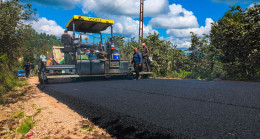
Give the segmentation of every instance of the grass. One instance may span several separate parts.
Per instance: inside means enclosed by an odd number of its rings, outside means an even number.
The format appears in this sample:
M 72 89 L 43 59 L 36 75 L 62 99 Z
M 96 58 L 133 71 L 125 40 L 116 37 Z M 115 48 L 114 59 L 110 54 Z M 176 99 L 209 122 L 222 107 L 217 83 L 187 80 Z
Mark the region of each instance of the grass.
M 28 116 L 30 117 L 27 117 L 21 125 L 22 126 L 18 127 L 17 132 L 23 134 L 24 135 L 30 131 L 34 126 L 34 124 L 32 116 Z
M 91 131 L 89 132 L 94 131 L 94 128 L 89 126 L 90 125 L 83 125 L 82 128 L 84 130 Z
M 83 125 L 82 128 L 83 130 L 87 130 L 89 127 L 89 125 Z
M 28 90 L 26 89 L 24 89 L 19 95 L 19 97 L 24 96 L 25 96 Z
M 23 119 L 24 113 L 23 111 L 17 114 L 11 114 L 12 117 L 21 119 L 22 117 Z
M 33 117 L 39 114 L 39 112 L 40 114 L 43 108 L 38 108 L 34 114 L 32 115 L 34 116 L 30 116 L 26 117 L 26 118 L 23 122 L 20 127 L 17 128 L 17 132 L 22 134 L 24 135 L 30 131 L 34 126 L 34 124 Z M 22 112 L 18 114 L 13 114 L 12 116 L 16 118 L 22 118 L 24 114 L 24 112 Z M 38 122 L 40 121 L 40 119 L 37 121 L 35 122 Z
M 26 95 L 28 89 L 31 89 L 31 87 L 24 88 L 20 94 L 14 92 L 19 92 L 20 88 L 25 86 L 28 85 L 27 79 L 24 79 L 20 81 L 9 71 L 5 71 L 4 73 L 6 74 L 0 74 L 0 105 L 3 104 L 3 105 L 6 104 L 8 98 L 6 97 L 12 97 L 10 98 L 16 99 L 18 98 Z M 1 71 L 1 67 L 0 68 L 0 73 Z M 7 94 L 9 92 L 10 94 Z M 0 65 L 1 66 L 2 66 L 1 64 Z M 5 95 L 6 93 L 7 95 Z
M 34 108 L 36 105 L 37 104 L 32 104 L 32 108 Z
M 36 111 L 36 113 L 32 116 L 35 116 L 39 114 L 40 112 L 41 114 L 42 108 L 38 108 Z
M 3 97 L 4 92 L 5 94 L 5 90 L 4 86 L 0 85 L 0 104 L 6 103 L 5 102 L 5 101 Z
M 28 85 L 27 79 L 25 78 L 19 78 L 19 79 L 16 84 L 17 87 L 22 87 Z
M 91 127 L 87 130 L 91 132 L 92 131 L 94 131 L 94 128 Z

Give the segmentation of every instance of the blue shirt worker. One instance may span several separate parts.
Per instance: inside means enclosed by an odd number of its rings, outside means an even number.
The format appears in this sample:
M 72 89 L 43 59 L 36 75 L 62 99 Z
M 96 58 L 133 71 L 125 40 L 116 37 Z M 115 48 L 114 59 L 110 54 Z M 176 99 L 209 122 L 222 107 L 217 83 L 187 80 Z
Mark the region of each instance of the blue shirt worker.
M 137 48 L 134 48 L 134 51 L 132 63 L 134 64 L 134 68 L 136 73 L 136 78 L 138 81 L 141 77 L 139 74 L 139 67 L 143 66 L 142 65 L 141 62 L 142 64 L 142 55 L 138 52 Z

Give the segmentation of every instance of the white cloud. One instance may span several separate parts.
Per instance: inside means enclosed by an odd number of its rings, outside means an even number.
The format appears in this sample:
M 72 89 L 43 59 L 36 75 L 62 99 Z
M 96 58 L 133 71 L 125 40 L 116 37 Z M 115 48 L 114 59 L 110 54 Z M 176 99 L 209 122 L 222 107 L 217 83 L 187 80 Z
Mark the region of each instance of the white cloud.
M 101 16 L 103 18 L 102 16 L 117 15 L 121 15 L 133 17 L 139 17 L 140 8 L 140 0 L 81 0 L 81 3 L 83 8 L 82 9 L 85 14 L 89 13 L 90 11 L 95 13 L 97 16 Z M 144 3 L 144 15 L 147 16 L 153 16 L 165 13 L 167 13 L 167 8 L 169 1 L 167 0 L 145 0 Z
M 196 18 L 191 11 L 187 11 L 186 9 L 182 8 L 182 5 L 176 4 L 171 4 L 173 5 L 169 5 L 169 13 L 166 15 L 162 15 L 151 19 L 149 23 L 152 27 L 159 28 L 175 29 L 186 28 L 194 28 L 199 26 Z
M 35 21 L 30 22 L 32 26 L 32 28 L 33 28 L 39 33 L 44 33 L 57 36 L 59 37 L 63 34 L 64 30 L 61 26 L 59 26 L 56 22 L 52 20 L 48 20 L 44 17 L 43 17 L 39 19 L 38 20 L 37 22 Z
M 167 30 L 167 34 L 172 36 L 179 37 L 189 37 L 191 36 L 190 32 L 194 32 L 196 35 L 197 33 L 200 38 L 201 36 L 202 38 L 203 34 L 208 34 L 210 32 L 211 28 L 211 23 L 215 22 L 210 18 L 207 18 L 205 22 L 207 24 L 204 26 L 199 27 L 201 28 L 195 28 L 179 29 L 169 29 Z
M 164 38 L 165 37 L 160 37 L 161 40 L 171 41 L 173 44 L 173 45 L 177 45 L 177 48 L 184 49 L 186 49 L 190 47 L 191 45 L 191 38 L 190 37 L 186 38 L 178 38 L 171 36 L 170 37 Z
M 167 34 L 171 36 L 170 37 L 164 38 L 162 37 L 161 39 L 169 40 L 170 41 L 175 45 L 177 45 L 177 48 L 187 49 L 188 48 L 191 46 L 191 35 L 190 33 L 191 31 L 198 35 L 200 37 L 204 36 L 202 35 L 204 34 L 208 34 L 210 32 L 211 28 L 211 23 L 214 22 L 211 18 L 207 18 L 205 22 L 206 22 L 206 25 L 199 28 L 195 28 L 179 29 L 169 29 L 167 30 Z
M 81 0 L 21 0 L 21 2 L 30 2 L 28 3 L 34 2 L 39 4 L 44 5 L 55 7 L 57 7 L 65 9 L 71 9 L 75 8 L 75 5 Z

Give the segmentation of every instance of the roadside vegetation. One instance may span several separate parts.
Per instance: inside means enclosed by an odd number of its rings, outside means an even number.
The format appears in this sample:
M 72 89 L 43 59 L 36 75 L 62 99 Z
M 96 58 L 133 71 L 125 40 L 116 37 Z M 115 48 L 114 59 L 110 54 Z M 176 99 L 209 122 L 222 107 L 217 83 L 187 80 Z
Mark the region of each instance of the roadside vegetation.
M 229 8 L 231 9 L 226 12 L 224 16 L 212 24 L 212 29 L 210 33 L 202 38 L 191 32 L 191 47 L 187 50 L 183 50 L 179 49 L 169 41 L 159 39 L 159 34 L 151 34 L 142 41 L 146 43 L 150 50 L 151 64 L 155 77 L 189 78 L 196 79 L 202 79 L 211 80 L 217 78 L 231 80 L 260 81 L 260 13 L 260 5 L 256 4 L 255 6 L 244 10 L 239 6 Z M 134 38 L 128 42 L 124 41 L 124 36 L 117 36 L 118 45 L 121 47 L 121 56 L 125 59 L 131 59 L 134 47 L 138 47 L 140 52 L 142 49 L 139 43 L 136 42 Z
M 24 65 L 27 61 L 36 64 L 36 57 L 44 53 L 44 43 L 46 47 L 46 51 L 51 50 L 53 45 L 61 45 L 61 43 L 54 35 L 50 35 L 43 33 L 38 33 L 32 28 L 28 22 L 34 20 L 38 20 L 35 18 L 37 9 L 33 9 L 31 4 L 27 4 L 23 5 L 19 4 L 19 1 L 15 0 L 9 1 L 0 1 L 0 60 L 0 104 L 4 103 L 3 95 L 8 92 L 12 90 L 17 86 L 21 86 L 22 84 L 15 75 L 15 70 L 22 70 Z

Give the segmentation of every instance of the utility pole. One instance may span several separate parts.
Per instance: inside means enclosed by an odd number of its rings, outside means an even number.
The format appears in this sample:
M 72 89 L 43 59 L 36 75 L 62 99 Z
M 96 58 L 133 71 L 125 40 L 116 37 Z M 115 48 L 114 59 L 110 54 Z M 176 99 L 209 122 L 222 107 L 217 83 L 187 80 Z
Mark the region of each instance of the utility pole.
M 143 29 L 144 25 L 143 21 L 144 9 L 144 0 L 140 0 L 140 11 L 139 26 L 139 42 L 142 41 L 143 37 Z

